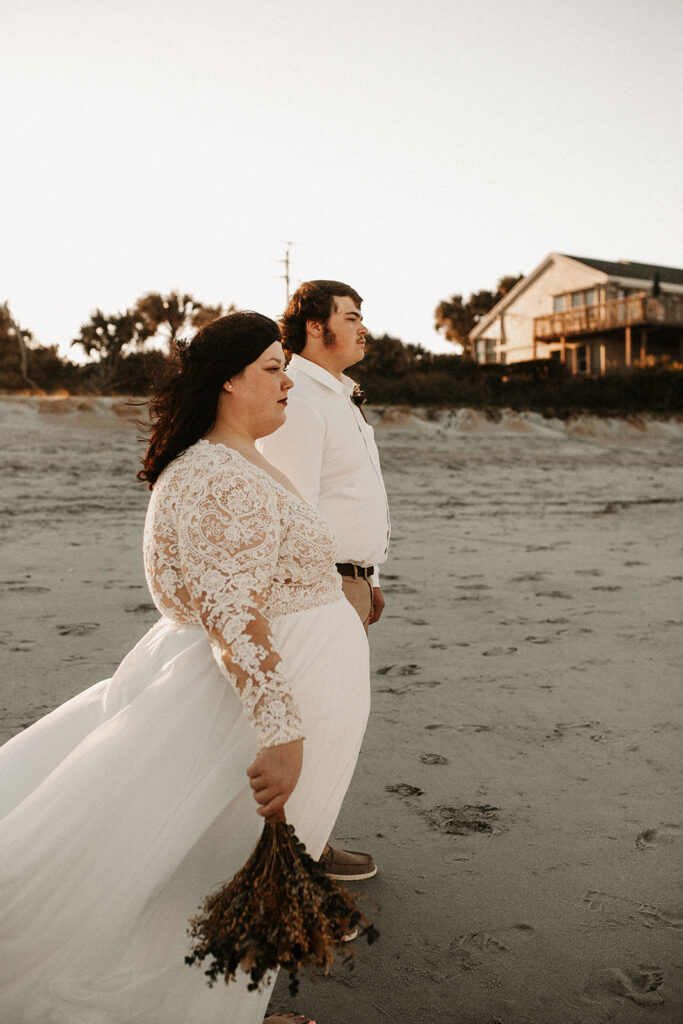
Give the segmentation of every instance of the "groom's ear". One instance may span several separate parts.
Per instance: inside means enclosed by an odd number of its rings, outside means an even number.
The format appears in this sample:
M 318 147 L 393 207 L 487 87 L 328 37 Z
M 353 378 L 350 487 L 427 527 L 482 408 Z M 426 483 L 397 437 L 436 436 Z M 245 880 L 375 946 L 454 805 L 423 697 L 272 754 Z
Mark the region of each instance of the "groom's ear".
M 306 335 L 317 339 L 323 336 L 324 323 L 321 321 L 308 320 L 306 323 Z

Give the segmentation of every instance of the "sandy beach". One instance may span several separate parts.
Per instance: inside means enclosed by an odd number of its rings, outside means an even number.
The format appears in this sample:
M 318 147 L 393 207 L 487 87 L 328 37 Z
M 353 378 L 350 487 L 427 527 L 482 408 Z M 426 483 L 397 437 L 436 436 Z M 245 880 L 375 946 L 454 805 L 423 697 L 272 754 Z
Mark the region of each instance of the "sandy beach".
M 496 421 L 472 409 L 437 414 L 371 409 L 391 503 L 393 527 L 391 556 L 383 575 L 387 611 L 371 632 L 373 708 L 359 765 L 335 832 L 338 845 L 374 852 L 378 877 L 356 887 L 374 901 L 364 905 L 382 935 L 376 946 L 356 943 L 355 969 L 338 967 L 329 978 L 304 978 L 294 1006 L 281 979 L 272 1007 L 305 1011 L 322 1024 L 576 1024 L 672 1024 L 683 1019 L 681 852 L 681 693 L 683 422 L 649 420 L 545 420 L 538 415 L 503 413 Z M 112 670 L 157 617 L 145 586 L 140 545 L 148 493 L 135 479 L 140 449 L 133 408 L 126 399 L 4 397 L 0 401 L 2 488 L 0 523 L 3 549 L 0 660 L 2 741 Z

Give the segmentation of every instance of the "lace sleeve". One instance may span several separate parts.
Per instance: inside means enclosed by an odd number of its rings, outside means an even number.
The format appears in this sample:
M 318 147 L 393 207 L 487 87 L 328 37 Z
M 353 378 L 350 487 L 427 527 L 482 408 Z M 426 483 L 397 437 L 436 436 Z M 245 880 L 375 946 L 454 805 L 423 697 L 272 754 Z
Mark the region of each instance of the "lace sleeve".
M 188 598 L 209 636 L 215 660 L 237 691 L 247 716 L 257 729 L 261 746 L 271 746 L 303 737 L 301 717 L 289 686 L 281 670 L 280 657 L 274 649 L 268 622 L 262 611 L 264 592 L 270 584 L 276 567 L 279 543 L 279 523 L 276 492 L 254 475 L 223 465 L 191 479 L 178 497 L 176 516 L 179 564 Z

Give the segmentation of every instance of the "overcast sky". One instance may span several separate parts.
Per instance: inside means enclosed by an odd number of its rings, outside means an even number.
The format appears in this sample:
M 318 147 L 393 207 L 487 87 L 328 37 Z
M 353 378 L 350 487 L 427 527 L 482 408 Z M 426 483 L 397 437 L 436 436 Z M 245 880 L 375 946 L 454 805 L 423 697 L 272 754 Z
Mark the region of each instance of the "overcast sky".
M 682 266 L 681 123 L 683 4 L 675 0 L 156 0 L 0 0 L 2 47 L 0 69 L 0 298 L 41 343 L 67 345 L 97 306 L 107 314 L 124 310 L 146 291 L 183 289 L 205 303 L 232 303 L 278 317 L 286 301 L 281 260 L 291 240 L 292 284 L 317 276 L 346 280 L 364 296 L 365 319 L 371 331 L 438 348 L 433 308 L 449 295 L 494 287 L 501 276 L 532 270 L 550 251 Z

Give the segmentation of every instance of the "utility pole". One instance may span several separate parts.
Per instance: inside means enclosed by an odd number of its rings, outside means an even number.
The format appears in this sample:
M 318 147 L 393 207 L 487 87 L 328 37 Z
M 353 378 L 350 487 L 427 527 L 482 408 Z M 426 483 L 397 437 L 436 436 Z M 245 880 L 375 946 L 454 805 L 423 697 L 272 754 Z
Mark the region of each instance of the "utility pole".
M 278 275 L 286 282 L 286 302 L 289 303 L 290 295 L 290 248 L 294 243 L 290 241 L 285 243 L 286 245 L 285 257 L 277 262 L 284 264 L 285 272 L 283 275 Z

